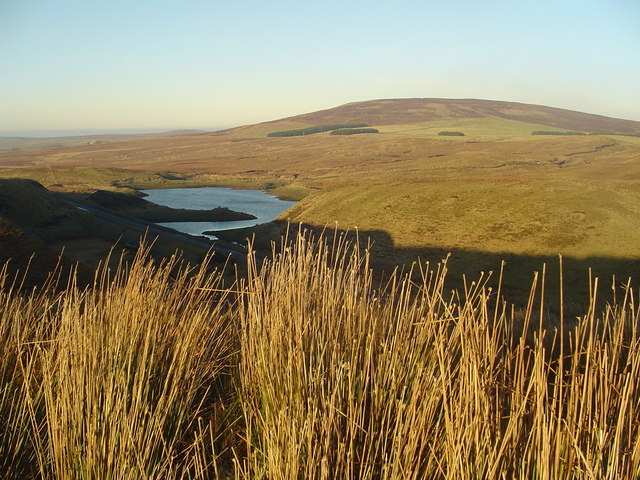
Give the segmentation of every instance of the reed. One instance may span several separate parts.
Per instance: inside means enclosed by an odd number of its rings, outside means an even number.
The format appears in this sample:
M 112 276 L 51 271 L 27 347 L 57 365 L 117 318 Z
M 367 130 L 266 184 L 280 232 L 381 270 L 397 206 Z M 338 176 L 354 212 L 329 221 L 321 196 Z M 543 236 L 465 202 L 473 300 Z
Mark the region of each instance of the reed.
M 638 469 L 638 316 L 630 285 L 625 285 L 620 303 L 596 315 L 594 285 L 590 311 L 566 332 L 561 324 L 549 332 L 542 314 L 533 311 L 534 299 L 544 312 L 543 282 L 536 280 L 524 318 L 517 316 L 486 287 L 487 276 L 466 285 L 464 291 L 446 297 L 443 287 L 447 264 L 420 270 L 421 282 L 411 282 L 412 274 L 393 276 L 382 292 L 375 292 L 366 254 L 343 243 L 328 245 L 325 241 L 300 237 L 260 271 L 251 268 L 241 315 L 240 395 L 247 427 L 247 452 L 240 471 L 247 478 L 594 478 L 636 478 Z
M 543 273 L 533 278 L 529 308 L 519 314 L 489 286 L 486 274 L 457 292 L 445 292 L 446 262 L 435 266 L 417 264 L 407 274 L 394 273 L 382 287 L 373 282 L 367 249 L 342 239 L 299 234 L 260 266 L 250 257 L 248 273 L 231 286 L 224 286 L 221 275 L 206 264 L 196 268 L 181 264 L 177 256 L 157 264 L 143 250 L 130 266 L 122 262 L 118 271 L 100 270 L 92 287 L 80 290 L 71 279 L 65 286 L 55 275 L 37 291 L 22 293 L 4 271 L 0 275 L 0 478 L 94 479 L 227 478 L 311 479 L 528 478 L 637 478 L 640 474 L 638 361 L 640 354 L 637 301 L 630 283 L 617 287 L 616 302 L 597 312 L 598 280 L 593 280 L 589 310 L 574 322 L 562 318 L 553 329 L 544 317 L 545 294 Z
M 18 432 L 5 450 L 11 455 L 2 457 L 10 464 L 29 465 L 24 477 L 72 479 L 83 478 L 177 478 L 210 468 L 216 454 L 212 452 L 204 466 L 200 459 L 209 427 L 206 421 L 225 391 L 219 377 L 227 375 L 231 351 L 227 294 L 218 288 L 219 276 L 210 274 L 205 265 L 196 270 L 181 266 L 175 257 L 160 265 L 153 264 L 144 252 L 130 267 L 123 265 L 111 276 L 106 267 L 98 274 L 93 288 L 80 290 L 72 282 L 58 295 L 44 293 L 20 298 L 10 291 L 2 296 L 2 329 L 14 335 L 3 335 L 2 358 L 18 359 L 12 377 L 3 383 L 5 393 L 13 383 L 23 397 L 11 405 L 5 431 Z M 22 478 L 7 472 L 8 478 Z

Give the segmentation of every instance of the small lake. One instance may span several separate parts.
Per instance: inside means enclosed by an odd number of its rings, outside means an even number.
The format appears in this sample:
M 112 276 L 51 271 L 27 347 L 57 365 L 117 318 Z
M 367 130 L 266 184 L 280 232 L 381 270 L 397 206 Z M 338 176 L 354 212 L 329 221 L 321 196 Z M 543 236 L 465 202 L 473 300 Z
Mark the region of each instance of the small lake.
M 249 190 L 241 190 L 219 187 L 200 187 L 196 188 L 157 189 L 149 190 L 140 190 L 147 195 L 144 199 L 157 204 L 177 208 L 201 210 L 213 209 L 217 207 L 226 207 L 235 211 L 249 213 L 258 218 L 250 220 L 215 222 L 182 222 L 160 223 L 164 226 L 193 235 L 201 235 L 205 231 L 218 231 L 249 227 L 272 221 L 283 212 L 295 204 L 297 202 L 281 200 L 263 191 Z

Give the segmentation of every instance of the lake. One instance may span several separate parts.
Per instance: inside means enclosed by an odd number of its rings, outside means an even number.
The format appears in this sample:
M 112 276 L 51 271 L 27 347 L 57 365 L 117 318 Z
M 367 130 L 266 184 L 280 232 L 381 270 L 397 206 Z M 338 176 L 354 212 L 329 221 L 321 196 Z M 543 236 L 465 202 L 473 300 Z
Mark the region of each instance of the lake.
M 218 231 L 249 227 L 272 221 L 283 212 L 295 204 L 297 202 L 281 200 L 263 191 L 249 190 L 239 190 L 221 187 L 199 187 L 197 188 L 185 188 L 141 190 L 146 195 L 145 199 L 156 204 L 175 208 L 208 210 L 218 207 L 226 207 L 232 210 L 252 214 L 258 218 L 250 220 L 215 222 L 175 222 L 158 224 L 193 235 L 201 235 L 205 231 Z

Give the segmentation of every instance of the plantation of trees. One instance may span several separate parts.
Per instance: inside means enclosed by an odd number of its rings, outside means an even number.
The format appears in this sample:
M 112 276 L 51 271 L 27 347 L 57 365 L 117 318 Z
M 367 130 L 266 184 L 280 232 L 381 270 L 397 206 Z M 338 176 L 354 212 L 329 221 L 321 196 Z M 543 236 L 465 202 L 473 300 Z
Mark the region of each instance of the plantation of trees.
M 379 133 L 378 129 L 372 128 L 343 128 L 341 129 L 333 130 L 330 135 L 352 135 L 356 134 L 375 133 Z
M 585 135 L 587 134 L 583 132 L 571 131 L 534 131 L 533 130 L 532 135 Z
M 285 137 L 309 135 L 319 133 L 341 129 L 350 128 L 368 127 L 368 124 L 364 123 L 356 123 L 352 124 L 344 124 L 326 125 L 316 126 L 290 130 L 272 132 L 267 134 L 267 137 Z
M 464 134 L 463 132 L 455 131 L 442 131 L 438 133 L 438 135 L 443 136 L 464 136 Z

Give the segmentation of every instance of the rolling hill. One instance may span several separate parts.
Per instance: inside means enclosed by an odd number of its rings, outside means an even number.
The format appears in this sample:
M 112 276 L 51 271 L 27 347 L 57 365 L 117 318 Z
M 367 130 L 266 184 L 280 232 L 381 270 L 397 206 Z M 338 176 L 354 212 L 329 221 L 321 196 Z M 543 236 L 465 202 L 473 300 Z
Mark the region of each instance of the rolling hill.
M 587 267 L 604 278 L 634 276 L 640 267 L 640 136 L 640 123 L 542 106 L 482 100 L 400 99 L 352 103 L 331 109 L 223 131 L 177 136 L 161 135 L 99 143 L 0 152 L 0 176 L 29 177 L 64 190 L 112 189 L 122 187 L 164 188 L 174 186 L 215 185 L 263 189 L 300 202 L 280 219 L 320 228 L 326 227 L 359 231 L 375 240 L 373 266 L 384 271 L 420 258 L 436 262 L 452 252 L 450 267 L 457 274 L 499 269 L 500 259 L 509 258 L 510 269 L 518 272 L 511 285 L 528 285 L 532 270 L 539 270 L 544 262 L 557 262 L 557 254 L 563 254 L 574 278 L 586 289 Z M 267 138 L 274 131 L 348 123 L 366 123 L 380 131 L 376 134 L 339 136 L 326 132 L 295 137 Z M 579 135 L 531 135 L 535 131 L 583 133 Z M 465 136 L 444 137 L 437 135 L 442 131 L 461 131 Z
M 303 477 L 301 464 L 317 477 L 386 478 L 538 478 L 637 478 L 639 463 L 639 347 L 637 290 L 640 268 L 640 141 L 638 123 L 540 107 L 480 101 L 372 101 L 223 132 L 29 148 L 0 154 L 0 178 L 0 192 L 0 379 L 0 423 L 8 435 L 0 436 L 0 463 L 16 478 L 90 475 L 176 477 L 264 478 Z M 72 208 L 66 200 L 82 198 L 118 211 L 146 210 L 141 199 L 121 196 L 113 190 L 216 185 L 264 189 L 301 200 L 277 222 L 234 234 L 239 242 L 253 234 L 277 239 L 288 220 L 312 231 L 328 230 L 326 244 L 302 235 L 272 260 L 228 269 L 229 278 L 192 266 L 203 258 L 173 255 L 180 243 L 164 243 L 156 263 L 143 254 L 130 263 L 140 232 Z M 326 124 L 371 123 L 378 134 L 336 136 L 327 131 L 295 137 L 266 137 L 272 131 Z M 121 242 L 123 259 L 91 272 L 117 239 Z M 358 237 L 370 260 L 331 240 Z M 593 135 L 531 135 L 536 130 L 609 131 Z M 58 266 L 59 292 L 46 286 L 63 246 L 67 255 Z M 24 282 L 13 274 L 28 267 L 32 275 Z M 439 136 L 441 130 L 458 131 L 465 135 Z M 81 278 L 66 282 L 76 267 Z
M 182 476 L 276 478 L 303 477 L 301 464 L 319 478 L 405 478 L 533 478 L 636 478 L 638 470 L 639 348 L 637 290 L 640 268 L 640 140 L 637 123 L 538 107 L 476 101 L 377 101 L 222 132 L 40 148 L 0 153 L 0 177 L 0 192 L 0 351 L 0 424 L 10 435 L 0 436 L 0 465 L 9 465 L 11 478 L 103 474 L 173 478 Z M 326 244 L 301 235 L 271 260 L 228 269 L 230 279 L 175 252 L 179 245 L 170 241 L 158 253 L 159 263 L 142 254 L 130 263 L 140 231 L 127 233 L 121 222 L 93 219 L 64 200 L 81 198 L 129 214 L 149 209 L 142 200 L 112 190 L 198 185 L 253 186 L 301 200 L 278 221 L 249 232 L 234 232 L 239 242 L 255 232 L 261 244 L 289 220 L 313 231 L 328 230 Z M 380 134 L 333 136 L 328 131 L 293 137 L 266 137 L 272 131 L 326 123 L 371 122 Z M 92 274 L 91 268 L 112 246 L 119 239 L 125 256 Z M 69 249 L 76 255 L 62 259 L 58 293 L 46 285 L 61 248 Z M 535 130 L 609 130 L 607 135 L 531 135 Z M 331 240 L 332 232 L 344 239 L 358 237 L 370 260 Z M 33 274 L 17 293 L 12 274 L 29 265 Z M 85 281 L 67 281 L 75 259 L 85 266 Z M 535 270 L 544 280 L 530 296 Z M 441 130 L 458 131 L 465 135 L 439 136 Z
M 384 99 L 351 103 L 325 110 L 304 114 L 264 123 L 258 125 L 277 128 L 280 124 L 303 125 L 310 126 L 341 123 L 365 123 L 376 126 L 385 125 L 396 125 L 476 119 L 498 119 L 547 127 L 553 129 L 587 132 L 607 132 L 623 134 L 640 134 L 640 122 L 613 118 L 603 116 L 544 106 L 511 102 L 471 99 L 413 98 L 415 99 Z

